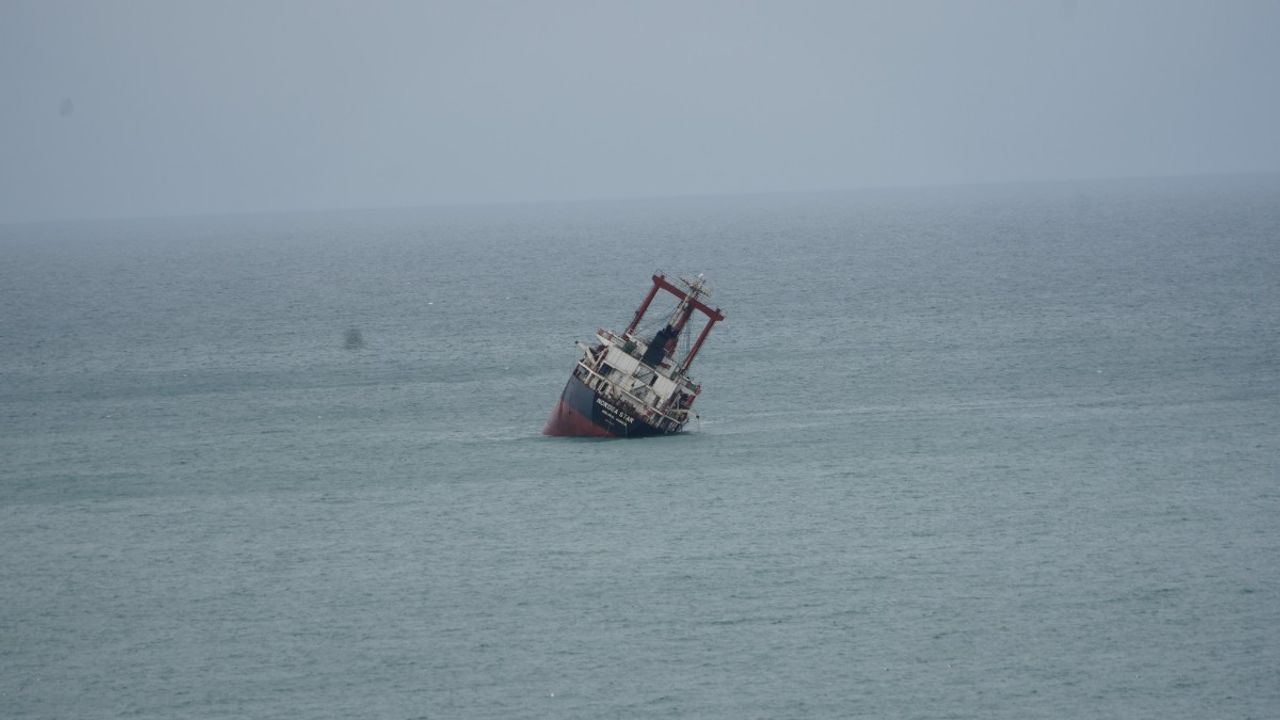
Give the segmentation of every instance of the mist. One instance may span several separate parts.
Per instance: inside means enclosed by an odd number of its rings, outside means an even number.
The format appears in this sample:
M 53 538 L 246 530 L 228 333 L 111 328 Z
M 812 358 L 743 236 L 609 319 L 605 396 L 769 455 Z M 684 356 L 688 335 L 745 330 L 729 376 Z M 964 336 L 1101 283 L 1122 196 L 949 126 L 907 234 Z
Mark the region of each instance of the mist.
M 1280 2 L 799 2 L 58 2 L 0 3 L 0 221 L 483 203 L 562 201 L 615 197 L 782 192 L 873 187 L 1280 171 L 1280 91 Z

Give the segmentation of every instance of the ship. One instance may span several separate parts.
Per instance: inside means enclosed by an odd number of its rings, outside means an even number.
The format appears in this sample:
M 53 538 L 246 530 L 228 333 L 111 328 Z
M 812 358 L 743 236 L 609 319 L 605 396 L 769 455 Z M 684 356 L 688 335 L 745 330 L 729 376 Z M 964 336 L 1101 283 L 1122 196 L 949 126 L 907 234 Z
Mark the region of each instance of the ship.
M 702 274 L 692 278 L 677 275 L 675 283 L 659 272 L 652 276 L 652 285 L 627 327 L 620 335 L 598 328 L 594 345 L 577 342 L 582 353 L 543 431 L 550 436 L 635 438 L 679 433 L 694 416 L 692 407 L 702 388 L 690 377 L 690 367 L 715 323 L 725 320 L 721 310 L 705 304 L 711 292 Z M 640 331 L 645 316 L 660 290 L 676 297 L 675 308 L 652 334 Z M 687 343 L 697 322 L 689 323 L 697 312 L 703 325 L 695 341 Z M 678 353 L 683 338 L 687 351 Z

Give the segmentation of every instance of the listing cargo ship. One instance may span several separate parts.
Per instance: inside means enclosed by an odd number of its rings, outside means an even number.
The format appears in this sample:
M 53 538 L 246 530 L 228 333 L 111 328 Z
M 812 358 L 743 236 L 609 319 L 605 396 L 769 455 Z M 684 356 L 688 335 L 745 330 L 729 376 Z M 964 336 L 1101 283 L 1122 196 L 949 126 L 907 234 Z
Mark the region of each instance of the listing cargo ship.
M 681 276 L 674 283 L 661 273 L 652 276 L 652 286 L 627 327 L 621 335 L 605 330 L 596 330 L 596 345 L 577 344 L 583 351 L 543 432 L 553 436 L 632 438 L 679 433 L 693 416 L 692 406 L 702 389 L 689 375 L 689 369 L 713 326 L 725 318 L 719 308 L 712 308 L 704 302 L 711 292 L 702 274 L 692 279 Z M 677 304 L 660 328 L 650 335 L 638 330 L 659 290 L 677 297 Z M 693 334 L 690 321 L 696 311 L 706 318 L 697 338 L 682 356 L 676 348 Z

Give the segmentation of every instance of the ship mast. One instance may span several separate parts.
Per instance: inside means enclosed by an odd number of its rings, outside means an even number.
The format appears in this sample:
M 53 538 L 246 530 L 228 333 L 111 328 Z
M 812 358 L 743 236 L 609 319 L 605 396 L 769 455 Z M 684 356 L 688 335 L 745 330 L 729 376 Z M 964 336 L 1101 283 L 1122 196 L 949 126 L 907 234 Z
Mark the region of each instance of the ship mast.
M 710 294 L 702 274 L 691 280 L 683 277 L 678 278 L 687 288 L 682 288 L 672 283 L 662 274 L 652 275 L 653 284 L 623 335 L 630 336 L 640 323 L 659 289 L 669 292 L 680 300 L 668 323 L 652 341 L 662 343 L 661 352 L 656 348 L 646 354 L 646 360 L 653 362 L 655 357 L 658 362 L 674 350 L 680 333 L 685 327 L 695 310 L 706 316 L 707 322 L 687 355 L 677 366 L 674 371 L 682 374 L 686 372 L 703 344 L 712 326 L 725 318 L 719 308 L 712 308 L 704 303 L 701 298 Z

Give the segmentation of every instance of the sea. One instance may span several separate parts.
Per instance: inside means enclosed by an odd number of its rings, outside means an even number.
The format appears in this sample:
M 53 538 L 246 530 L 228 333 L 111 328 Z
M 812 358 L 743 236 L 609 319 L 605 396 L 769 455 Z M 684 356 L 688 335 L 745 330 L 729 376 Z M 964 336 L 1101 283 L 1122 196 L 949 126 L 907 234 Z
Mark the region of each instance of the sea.
M 1280 718 L 1280 175 L 1200 177 L 0 225 L 0 716 L 7 718 L 921 718 Z M 724 313 L 694 365 L 700 417 L 682 435 L 638 440 L 563 439 L 540 434 L 580 351 L 597 328 L 625 328 L 656 272 L 705 274 Z

